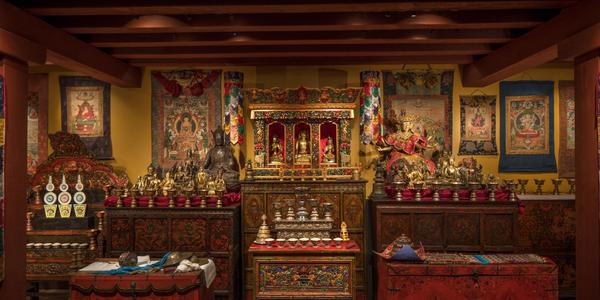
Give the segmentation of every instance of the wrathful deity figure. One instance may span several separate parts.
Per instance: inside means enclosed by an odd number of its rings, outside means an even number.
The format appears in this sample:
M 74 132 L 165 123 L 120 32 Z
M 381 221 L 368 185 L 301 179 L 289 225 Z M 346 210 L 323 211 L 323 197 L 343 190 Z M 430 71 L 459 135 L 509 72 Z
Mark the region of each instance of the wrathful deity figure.
M 239 180 L 239 166 L 229 146 L 225 144 L 224 137 L 224 132 L 220 125 L 213 133 L 214 145 L 209 151 L 206 156 L 204 167 L 205 172 L 215 178 L 220 170 L 224 173 L 222 176 L 226 184 L 227 191 L 235 192 L 239 191 L 240 187 Z
M 311 164 L 310 143 L 307 138 L 307 132 L 304 130 L 299 133 L 298 140 L 296 141 L 295 150 L 296 151 L 295 156 L 295 163 L 301 165 Z
M 393 122 L 394 132 L 386 136 L 383 141 L 383 145 L 379 145 L 378 150 L 381 152 L 388 153 L 386 169 L 389 173 L 393 166 L 400 164 L 396 169 L 404 169 L 407 175 L 414 171 L 412 166 L 429 174 L 422 174 L 418 177 L 425 177 L 430 174 L 434 174 L 435 170 L 435 164 L 429 155 L 425 155 L 426 150 L 434 150 L 436 147 L 432 145 L 427 137 L 422 135 L 417 132 L 413 131 L 413 127 L 414 117 L 408 116 L 404 113 L 400 113 L 402 114 Z
M 281 164 L 283 161 L 283 148 L 277 135 L 273 135 L 272 141 L 270 146 L 270 150 L 269 163 L 272 164 Z
M 323 155 L 322 162 L 325 163 L 336 163 L 336 152 L 332 137 L 330 135 L 328 138 L 327 136 L 327 141 L 325 146 L 323 150 Z

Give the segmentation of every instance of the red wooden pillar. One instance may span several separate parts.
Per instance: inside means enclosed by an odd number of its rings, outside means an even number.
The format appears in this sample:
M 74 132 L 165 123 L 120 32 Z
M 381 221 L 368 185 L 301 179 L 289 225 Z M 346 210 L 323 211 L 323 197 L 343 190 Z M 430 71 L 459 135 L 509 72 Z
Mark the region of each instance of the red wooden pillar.
M 0 299 L 25 299 L 26 282 L 25 269 L 26 234 L 25 227 L 27 177 L 26 172 L 26 141 L 27 135 L 26 124 L 28 67 L 26 63 L 15 59 L 5 57 L 0 59 L 0 68 L 5 80 L 6 93 L 5 108 L 5 173 L 4 178 L 5 182 L 4 219 L 4 237 L 5 273 L 4 280 L 0 285 Z
M 600 51 L 595 51 L 579 57 L 575 61 L 576 137 L 576 182 L 577 186 L 576 193 L 576 295 L 578 299 L 600 299 L 600 209 L 598 131 L 596 115 L 598 75 L 600 74 Z

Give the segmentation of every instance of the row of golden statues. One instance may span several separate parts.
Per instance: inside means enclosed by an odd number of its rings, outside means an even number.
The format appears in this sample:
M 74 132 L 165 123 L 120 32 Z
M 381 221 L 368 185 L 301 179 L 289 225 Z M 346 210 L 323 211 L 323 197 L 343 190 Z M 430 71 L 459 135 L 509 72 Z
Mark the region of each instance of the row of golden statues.
M 168 170 L 163 175 L 160 169 L 152 165 L 148 166 L 146 174 L 139 176 L 131 188 L 132 192 L 150 196 L 169 196 L 175 193 L 181 194 L 186 193 L 190 194 L 196 192 L 201 195 L 208 196 L 212 196 L 229 192 L 237 192 L 239 189 L 239 167 L 229 145 L 224 142 L 224 132 L 220 126 L 213 133 L 214 145 L 208 152 L 203 163 L 193 159 L 191 153 L 188 153 L 188 158 L 180 164 L 176 164 Z
M 294 161 L 296 165 L 310 165 L 312 161 L 310 142 L 306 131 L 302 130 L 299 134 L 294 147 Z M 284 155 L 284 149 L 281 143 L 281 141 L 278 135 L 274 134 L 271 142 L 269 146 L 269 164 L 276 165 L 284 164 L 285 160 Z M 321 163 L 331 164 L 335 164 L 337 160 L 336 157 L 336 148 L 332 136 L 327 136 L 326 143 L 323 149 L 323 154 L 321 159 Z

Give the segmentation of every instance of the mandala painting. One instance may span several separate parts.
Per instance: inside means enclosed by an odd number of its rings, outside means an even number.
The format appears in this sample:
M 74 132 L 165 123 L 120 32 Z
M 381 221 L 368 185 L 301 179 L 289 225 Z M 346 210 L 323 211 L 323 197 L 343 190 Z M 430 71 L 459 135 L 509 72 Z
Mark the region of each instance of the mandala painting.
M 210 147 L 212 136 L 211 132 L 221 121 L 221 109 L 220 105 L 221 93 L 221 70 L 182 70 L 180 71 L 152 71 L 152 148 L 153 162 L 162 168 L 169 168 L 178 162 L 184 160 L 189 157 L 195 159 L 203 160 Z

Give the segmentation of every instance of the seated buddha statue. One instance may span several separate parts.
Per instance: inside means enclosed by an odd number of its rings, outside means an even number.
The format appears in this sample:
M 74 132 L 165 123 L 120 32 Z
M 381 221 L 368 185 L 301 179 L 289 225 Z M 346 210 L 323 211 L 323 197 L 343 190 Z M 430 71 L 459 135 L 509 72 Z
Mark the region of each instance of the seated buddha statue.
M 214 146 L 207 152 L 205 163 L 203 167 L 206 173 L 210 175 L 214 178 L 220 170 L 223 171 L 223 178 L 226 184 L 227 191 L 237 192 L 240 188 L 239 179 L 239 167 L 230 147 L 225 144 L 223 129 L 219 126 L 216 130 L 213 131 Z
M 278 136 L 277 135 L 273 135 L 272 141 L 270 147 L 270 154 L 269 159 L 271 164 L 281 164 L 283 161 L 283 148 L 281 144 L 280 145 L 280 140 Z
M 325 163 L 334 163 L 336 162 L 336 158 L 335 147 L 333 143 L 333 140 L 331 136 L 328 136 L 326 144 L 323 150 L 323 157 L 322 162 Z
M 175 182 L 171 174 L 171 172 L 166 172 L 165 177 L 162 181 L 161 183 L 161 187 L 163 194 L 163 196 L 167 196 L 169 192 L 175 190 Z
M 295 156 L 295 160 L 296 164 L 302 164 L 302 165 L 311 163 L 310 147 L 310 143 L 307 138 L 307 134 L 305 130 L 301 131 L 296 142 L 295 149 L 296 153 Z
M 158 191 L 161 187 L 161 180 L 157 173 L 155 172 L 150 182 L 150 185 L 146 187 L 148 191 Z

